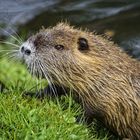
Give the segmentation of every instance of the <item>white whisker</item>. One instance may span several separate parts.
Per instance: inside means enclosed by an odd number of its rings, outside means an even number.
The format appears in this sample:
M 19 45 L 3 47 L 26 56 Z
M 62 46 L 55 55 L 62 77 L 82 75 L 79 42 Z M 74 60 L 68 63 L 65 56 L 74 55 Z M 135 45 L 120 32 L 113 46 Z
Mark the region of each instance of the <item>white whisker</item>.
M 10 30 L 17 36 L 15 37 L 19 37 L 16 39 L 20 39 L 19 40 L 22 44 L 23 40 L 19 35 L 14 29 L 10 27 Z
M 11 45 L 16 47 L 19 48 L 19 46 L 10 42 L 4 41 L 0 41 L 0 43 Z
M 45 72 L 43 68 L 43 66 L 41 62 L 39 64 L 42 71 L 44 75 L 47 80 L 49 85 L 52 90 L 53 94 L 56 95 L 56 91 L 55 91 L 49 78 L 48 77 L 48 76 Z
M 3 31 L 9 35 L 14 39 L 20 44 L 22 44 L 22 42 L 14 36 L 12 35 L 7 31 L 1 28 Z

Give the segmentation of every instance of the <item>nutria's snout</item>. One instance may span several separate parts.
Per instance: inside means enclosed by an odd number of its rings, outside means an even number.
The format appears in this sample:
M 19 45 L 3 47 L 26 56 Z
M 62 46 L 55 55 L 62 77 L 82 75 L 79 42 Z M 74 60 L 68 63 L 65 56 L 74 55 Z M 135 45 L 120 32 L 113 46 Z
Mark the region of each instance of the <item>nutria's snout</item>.
M 21 50 L 20 48 L 22 54 L 23 53 L 25 55 L 29 56 L 31 53 L 31 49 L 26 47 L 27 46 L 21 46 Z
M 32 60 L 34 56 L 35 51 L 34 46 L 33 44 L 27 41 L 25 42 L 20 46 L 18 55 L 21 60 L 22 60 L 27 64 L 31 63 Z
M 30 44 L 27 42 L 26 42 L 22 44 L 19 51 L 20 51 L 21 55 L 28 56 L 30 56 L 32 52 L 31 44 Z

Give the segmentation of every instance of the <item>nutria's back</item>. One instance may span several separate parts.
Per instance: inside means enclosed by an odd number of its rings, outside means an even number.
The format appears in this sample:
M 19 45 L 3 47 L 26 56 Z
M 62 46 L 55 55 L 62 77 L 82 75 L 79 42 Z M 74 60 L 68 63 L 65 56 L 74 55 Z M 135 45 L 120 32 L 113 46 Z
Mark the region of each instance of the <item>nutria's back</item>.
M 30 37 L 21 47 L 20 52 L 20 56 L 23 57 L 31 72 L 32 73 L 43 78 L 45 78 L 51 83 L 59 85 L 63 87 L 71 88 L 74 90 L 74 94 L 78 95 L 82 102 L 86 112 L 90 115 L 92 115 L 98 119 L 101 119 L 107 127 L 118 133 L 122 137 L 139 140 L 140 138 L 140 71 L 140 62 L 131 58 L 126 54 L 117 46 L 111 42 L 98 35 L 89 32 L 76 29 L 64 23 L 61 23 L 56 26 L 52 28 L 44 29 L 35 35 Z

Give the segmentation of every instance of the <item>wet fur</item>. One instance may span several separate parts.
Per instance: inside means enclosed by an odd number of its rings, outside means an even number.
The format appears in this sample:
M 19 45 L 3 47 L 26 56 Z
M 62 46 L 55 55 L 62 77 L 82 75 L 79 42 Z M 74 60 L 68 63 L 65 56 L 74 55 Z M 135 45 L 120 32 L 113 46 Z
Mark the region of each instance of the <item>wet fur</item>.
M 60 23 L 55 27 L 41 30 L 40 32 L 28 39 L 30 42 L 34 42 L 36 49 L 36 55 L 34 60 L 28 64 L 29 68 L 32 69 L 33 61 L 36 68 L 32 70 L 37 76 L 48 79 L 51 85 L 55 84 L 72 89 L 74 94 L 79 98 L 82 103 L 86 113 L 89 116 L 95 117 L 103 122 L 108 128 L 116 133 L 123 138 L 123 137 L 128 138 L 132 140 L 140 140 L 140 62 L 131 58 L 121 50 L 118 46 L 98 35 L 96 35 L 87 31 L 83 31 L 79 29 L 76 29 L 64 23 Z M 87 50 L 78 50 L 78 38 L 84 38 L 87 40 L 89 47 Z M 64 46 L 64 50 L 57 50 L 53 47 L 57 44 L 60 44 Z

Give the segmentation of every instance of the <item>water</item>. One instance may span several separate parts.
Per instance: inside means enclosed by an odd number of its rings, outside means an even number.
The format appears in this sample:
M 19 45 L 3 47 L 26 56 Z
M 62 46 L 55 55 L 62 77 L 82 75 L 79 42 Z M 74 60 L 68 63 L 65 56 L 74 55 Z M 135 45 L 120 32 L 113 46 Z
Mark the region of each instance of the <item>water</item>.
M 73 25 L 85 28 L 87 28 L 91 31 L 95 31 L 100 34 L 105 34 L 110 35 L 113 41 L 123 47 L 127 52 L 135 57 L 140 58 L 140 0 L 82 0 L 38 0 L 4 0 L 0 0 L 0 24 L 9 32 L 13 32 L 9 29 L 12 27 L 15 31 L 17 29 L 20 34 L 29 34 L 38 31 L 42 25 L 46 27 L 55 25 L 58 22 L 67 20 L 69 22 Z M 1 30 L 0 34 L 5 34 Z

